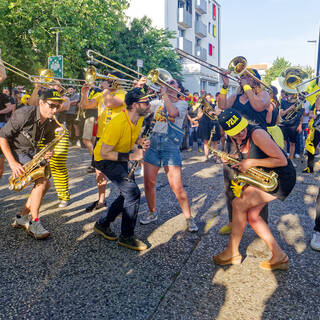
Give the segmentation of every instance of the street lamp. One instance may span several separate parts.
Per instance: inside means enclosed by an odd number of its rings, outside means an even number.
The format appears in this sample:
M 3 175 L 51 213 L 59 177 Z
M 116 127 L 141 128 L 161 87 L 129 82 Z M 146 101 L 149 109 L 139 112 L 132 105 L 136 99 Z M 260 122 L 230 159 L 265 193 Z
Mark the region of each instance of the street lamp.
M 59 32 L 61 31 L 62 27 L 52 27 L 48 30 L 57 30 L 55 31 L 56 33 L 56 56 L 60 55 L 58 54 L 59 52 Z
M 315 75 L 317 72 L 317 40 L 307 40 L 308 43 L 312 43 L 315 44 L 315 52 L 314 57 L 315 63 L 314 61 L 315 69 Z

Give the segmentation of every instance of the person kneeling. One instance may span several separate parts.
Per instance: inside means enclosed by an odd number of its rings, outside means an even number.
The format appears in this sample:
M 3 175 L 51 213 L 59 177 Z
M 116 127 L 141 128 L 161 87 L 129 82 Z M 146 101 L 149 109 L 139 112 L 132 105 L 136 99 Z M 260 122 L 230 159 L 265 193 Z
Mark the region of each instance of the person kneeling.
M 273 254 L 270 260 L 261 262 L 259 267 L 269 270 L 277 270 L 275 269 L 287 270 L 289 266 L 289 259 L 285 252 L 282 250 L 272 234 L 268 226 L 260 215 L 261 209 L 269 202 L 276 199 L 284 200 L 289 195 L 295 184 L 296 180 L 296 173 L 291 161 L 287 159 L 284 153 L 266 131 L 257 126 L 250 125 L 246 119 L 240 116 L 238 112 L 232 109 L 228 109 L 219 115 L 219 123 L 227 134 L 230 136 L 238 152 L 239 161 L 230 166 L 237 171 L 245 174 L 248 170 L 254 167 L 263 168 L 264 171 L 272 170 L 278 175 L 276 188 L 272 191 L 263 191 L 270 189 L 263 185 L 261 189 L 248 184 L 248 182 L 242 187 L 234 181 L 233 187 L 234 191 L 238 186 L 238 192 L 234 192 L 236 196 L 232 202 L 232 231 L 230 240 L 226 249 L 221 253 L 213 257 L 214 262 L 219 265 L 236 264 L 241 264 L 242 257 L 239 252 L 239 245 L 243 235 L 247 221 L 257 234 L 266 244 Z M 260 184 L 266 183 L 260 181 Z
M 113 241 L 118 240 L 119 245 L 135 250 L 141 251 L 147 249 L 147 245 L 142 241 L 135 237 L 134 233 L 140 201 L 140 191 L 136 183 L 133 178 L 128 179 L 128 160 L 136 161 L 142 160 L 144 151 L 149 147 L 149 141 L 143 140 L 139 143 L 143 148 L 137 148 L 132 152 L 133 147 L 139 136 L 143 121 L 145 115 L 150 112 L 150 102 L 149 97 L 144 94 L 140 88 L 135 88 L 127 93 L 125 97 L 125 102 L 128 108 L 122 110 L 119 115 L 112 119 L 99 140 L 94 150 L 94 156 L 96 168 L 105 174 L 106 177 L 116 185 L 121 194 L 117 198 L 95 224 L 94 230 L 105 238 Z M 122 213 L 121 234 L 118 239 L 116 234 L 111 230 L 110 225 L 120 213 Z

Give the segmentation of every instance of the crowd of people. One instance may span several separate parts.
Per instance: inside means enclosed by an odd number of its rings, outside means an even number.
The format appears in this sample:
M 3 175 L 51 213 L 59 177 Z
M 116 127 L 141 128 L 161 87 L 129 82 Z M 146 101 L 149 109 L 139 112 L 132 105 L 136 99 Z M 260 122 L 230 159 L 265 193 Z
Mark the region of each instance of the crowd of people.
M 66 90 L 59 81 L 52 81 L 45 87 L 35 82 L 32 92 L 28 93 L 20 86 L 10 91 L 4 86 L 0 98 L 0 178 L 3 174 L 5 157 L 15 179 L 26 174 L 26 164 L 33 162 L 40 149 L 45 149 L 45 161 L 35 165 L 47 167 L 49 163 L 60 209 L 67 207 L 72 199 L 69 190 L 68 172 L 66 164 L 69 145 L 87 148 L 93 160 L 88 164 L 87 173 L 96 173 L 97 199 L 85 209 L 89 212 L 104 208 L 104 212 L 94 225 L 94 230 L 106 239 L 133 250 L 147 250 L 147 244 L 135 235 L 134 229 L 138 218 L 140 199 L 140 191 L 133 175 L 128 174 L 132 165 L 138 168 L 134 173 L 144 175 L 144 189 L 149 211 L 140 217 L 140 224 L 145 225 L 157 221 L 159 213 L 156 207 L 156 182 L 159 169 L 163 167 L 186 221 L 188 232 L 198 232 L 198 227 L 191 213 L 188 195 L 182 184 L 182 152 L 196 151 L 202 154 L 205 162 L 222 163 L 225 185 L 226 204 L 229 215 L 229 223 L 220 229 L 220 234 L 231 234 L 229 244 L 225 251 L 213 257 L 215 263 L 221 265 L 241 263 L 242 257 L 238 249 L 247 222 L 264 241 L 272 252 L 272 258 L 260 264 L 261 268 L 287 270 L 289 266 L 289 258 L 277 243 L 268 226 L 268 203 L 275 199 L 284 200 L 295 186 L 297 159 L 307 156 L 307 165 L 302 172 L 309 175 L 314 172 L 315 158 L 320 140 L 320 94 L 312 105 L 298 94 L 297 90 L 288 88 L 280 81 L 281 90 L 279 100 L 277 88 L 271 86 L 270 90 L 265 90 L 261 84 L 259 73 L 254 69 L 250 69 L 241 77 L 236 94 L 228 95 L 229 82 L 228 71 L 222 76 L 223 86 L 215 95 L 204 91 L 191 93 L 184 88 L 179 80 L 173 78 L 157 92 L 145 86 L 147 81 L 144 77 L 135 82 L 131 90 L 125 91 L 120 84 L 121 72 L 112 72 L 97 86 L 85 82 L 78 93 L 77 87 L 70 86 Z M 14 219 L 13 227 L 23 228 L 36 239 L 46 239 L 51 233 L 40 223 L 39 214 L 42 199 L 50 187 L 50 175 L 44 175 L 32 181 L 34 185 L 26 204 Z M 317 198 L 317 213 L 311 247 L 320 251 L 320 194 Z M 105 190 L 109 179 L 119 191 L 119 195 L 111 204 L 106 201 Z M 272 190 L 257 178 L 252 168 L 257 168 L 272 181 L 276 172 L 277 178 Z M 122 213 L 121 232 L 119 236 L 112 230 L 112 222 Z M 4 66 L 0 64 L 0 82 L 4 81 L 7 75 Z M 245 175 L 239 180 L 239 173 L 250 173 L 257 182 L 253 183 Z M 221 156 L 213 150 L 220 150 L 230 156 Z M 52 148 L 46 149 L 51 142 Z

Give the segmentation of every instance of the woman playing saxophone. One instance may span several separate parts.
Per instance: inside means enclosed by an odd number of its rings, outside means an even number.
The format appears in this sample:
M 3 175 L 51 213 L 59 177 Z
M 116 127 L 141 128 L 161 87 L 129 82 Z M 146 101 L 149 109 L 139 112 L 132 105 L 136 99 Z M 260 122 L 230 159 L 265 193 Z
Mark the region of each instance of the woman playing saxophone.
M 269 270 L 277 270 L 275 269 L 287 270 L 289 266 L 289 258 L 276 241 L 267 225 L 260 215 L 261 209 L 269 202 L 276 199 L 284 200 L 289 195 L 295 184 L 296 180 L 296 173 L 291 161 L 287 159 L 284 153 L 272 139 L 266 131 L 257 126 L 253 126 L 234 109 L 228 109 L 219 115 L 219 123 L 227 135 L 231 137 L 232 142 L 235 146 L 238 154 L 239 160 L 231 163 L 231 167 L 244 176 L 247 171 L 253 173 L 257 172 L 256 182 L 261 188 L 258 187 L 248 179 L 248 183 L 243 186 L 234 181 L 231 187 L 233 189 L 236 196 L 232 201 L 232 231 L 230 240 L 228 246 L 224 251 L 213 258 L 214 262 L 219 265 L 236 264 L 240 264 L 242 259 L 239 250 L 239 246 L 247 221 L 253 229 L 266 244 L 273 254 L 270 260 L 261 262 L 260 267 Z M 277 175 L 277 183 L 274 188 L 269 188 L 268 184 L 262 180 L 259 174 L 260 170 L 263 177 L 265 170 L 273 170 Z M 263 183 L 267 184 L 264 189 Z M 263 171 L 258 169 L 263 167 Z M 254 179 L 254 175 L 249 179 Z M 242 189 L 240 194 L 239 189 Z

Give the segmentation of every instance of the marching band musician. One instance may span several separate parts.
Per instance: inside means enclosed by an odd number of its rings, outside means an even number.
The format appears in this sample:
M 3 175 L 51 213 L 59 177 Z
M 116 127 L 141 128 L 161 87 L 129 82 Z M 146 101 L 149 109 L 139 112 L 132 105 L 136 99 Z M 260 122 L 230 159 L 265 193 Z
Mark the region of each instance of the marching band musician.
M 306 143 L 305 147 L 307 152 L 307 166 L 303 171 L 303 173 L 313 173 L 314 168 L 314 164 L 315 152 L 318 145 L 320 141 L 320 95 L 318 95 L 313 109 L 309 112 L 309 116 L 310 120 L 309 125 L 310 130 Z
M 96 168 L 115 184 L 120 191 L 120 195 L 110 206 L 108 210 L 100 218 L 95 224 L 94 230 L 108 240 L 114 241 L 118 239 L 117 235 L 111 230 L 110 225 L 118 215 L 122 213 L 121 233 L 118 241 L 119 245 L 126 247 L 133 250 L 141 251 L 147 249 L 147 245 L 136 237 L 134 235 L 134 230 L 139 209 L 140 197 L 140 191 L 134 179 L 127 179 L 128 173 L 128 160 L 142 160 L 144 151 L 149 147 L 149 141 L 143 139 L 139 144 L 143 148 L 133 148 L 139 136 L 144 118 L 150 111 L 150 103 L 149 96 L 144 94 L 140 88 L 134 88 L 125 95 L 125 102 L 128 108 L 123 108 L 119 114 L 112 119 L 106 127 L 94 150 L 94 155 Z
M 183 187 L 182 178 L 182 161 L 180 149 L 180 145 L 184 135 L 181 136 L 181 130 L 188 106 L 187 102 L 179 99 L 176 92 L 173 89 L 162 86 L 161 89 L 162 100 L 157 100 L 152 102 L 152 111 L 155 114 L 154 119 L 156 121 L 150 143 L 150 147 L 147 151 L 144 158 L 144 178 L 145 192 L 149 210 L 140 220 L 140 224 L 148 224 L 158 219 L 158 215 L 156 211 L 156 192 L 155 187 L 157 175 L 161 166 L 163 165 L 171 188 L 175 195 L 179 203 L 186 220 L 188 231 L 192 232 L 196 232 L 198 228 L 192 217 L 187 193 Z M 184 92 L 182 85 L 177 79 L 173 79 L 167 84 L 176 90 Z M 180 138 L 173 136 L 169 136 L 169 122 L 175 125 L 176 129 L 173 129 L 175 132 L 171 131 L 175 136 L 176 131 L 180 131 Z
M 227 76 L 228 72 L 227 71 L 223 77 L 222 75 L 223 85 L 218 98 L 219 108 L 223 110 L 230 108 L 237 110 L 240 114 L 261 127 L 266 130 L 267 126 L 266 119 L 267 112 L 270 102 L 270 98 L 268 93 L 261 89 L 260 83 L 245 73 L 241 78 L 237 94 L 231 96 L 227 98 L 227 95 L 229 83 L 229 79 Z M 225 188 L 226 200 L 229 218 L 229 223 L 220 229 L 218 233 L 225 235 L 231 233 L 232 207 L 231 203 L 234 196 L 233 192 L 231 188 L 232 172 L 228 167 L 224 165 L 223 168 L 225 183 Z M 268 215 L 268 208 L 267 206 L 261 210 L 261 215 L 265 221 L 267 221 Z M 229 153 L 234 149 L 229 138 L 226 144 L 226 151 Z M 260 79 L 259 73 L 254 69 L 247 68 L 247 71 L 251 73 Z
M 97 143 L 102 136 L 105 129 L 108 123 L 125 108 L 124 100 L 126 92 L 119 86 L 113 85 L 117 78 L 121 78 L 121 73 L 115 71 L 108 74 L 109 80 L 104 81 L 101 85 L 103 91 L 93 96 L 91 100 L 88 99 L 87 94 L 90 88 L 88 84 L 84 85 L 81 90 L 81 104 L 84 110 L 98 108 L 98 129 L 95 143 Z M 94 210 L 97 210 L 106 206 L 105 201 L 105 193 L 107 182 L 105 175 L 101 171 L 96 168 L 96 179 L 98 190 L 98 200 L 94 202 L 86 208 L 86 212 L 90 212 Z
M 0 131 L 0 146 L 4 154 L 15 177 L 23 175 L 24 171 L 23 165 L 31 161 L 38 150 L 38 144 L 43 138 L 47 144 L 55 138 L 55 130 L 57 127 L 56 123 L 51 120 L 61 106 L 64 101 L 57 90 L 50 89 L 43 92 L 40 97 L 39 106 L 28 106 L 17 109 L 5 126 Z M 36 180 L 34 186 L 24 207 L 20 213 L 16 215 L 12 226 L 16 228 L 23 228 L 27 230 L 30 235 L 36 239 L 42 239 L 46 238 L 51 234 L 42 225 L 39 219 L 39 211 L 42 199 L 49 189 L 50 185 L 49 180 L 43 177 Z M 45 156 L 47 160 L 52 156 L 53 151 L 48 151 Z
M 284 135 L 285 151 L 287 147 L 287 141 L 289 141 L 289 158 L 293 163 L 296 168 L 296 164 L 293 161 L 294 156 L 295 152 L 295 146 L 298 137 L 298 133 L 302 133 L 302 129 L 303 111 L 301 116 L 294 117 L 292 121 L 281 121 L 280 127 Z M 284 87 L 285 91 L 290 89 L 290 92 L 285 92 L 284 97 L 281 101 L 280 115 L 282 119 L 289 113 L 287 112 L 292 112 L 298 102 L 298 97 L 296 89 L 291 89 Z M 282 85 L 282 83 L 279 79 L 279 84 Z
M 296 173 L 291 161 L 287 159 L 284 153 L 265 130 L 257 126 L 252 125 L 234 109 L 229 109 L 219 115 L 219 122 L 226 134 L 230 137 L 238 153 L 239 162 L 231 166 L 234 170 L 244 173 L 249 169 L 254 167 L 271 169 L 277 173 L 277 187 L 272 191 L 265 191 L 249 184 L 250 183 L 240 186 L 239 195 L 232 200 L 232 230 L 230 240 L 227 247 L 224 251 L 213 258 L 214 262 L 219 265 L 237 264 L 241 263 L 242 257 L 239 252 L 239 246 L 247 221 L 257 234 L 266 244 L 273 254 L 270 260 L 261 262 L 259 267 L 269 270 L 287 270 L 289 267 L 289 259 L 285 252 L 279 246 L 266 223 L 260 215 L 261 209 L 269 202 L 278 198 L 283 201 L 291 192 L 296 182 Z

